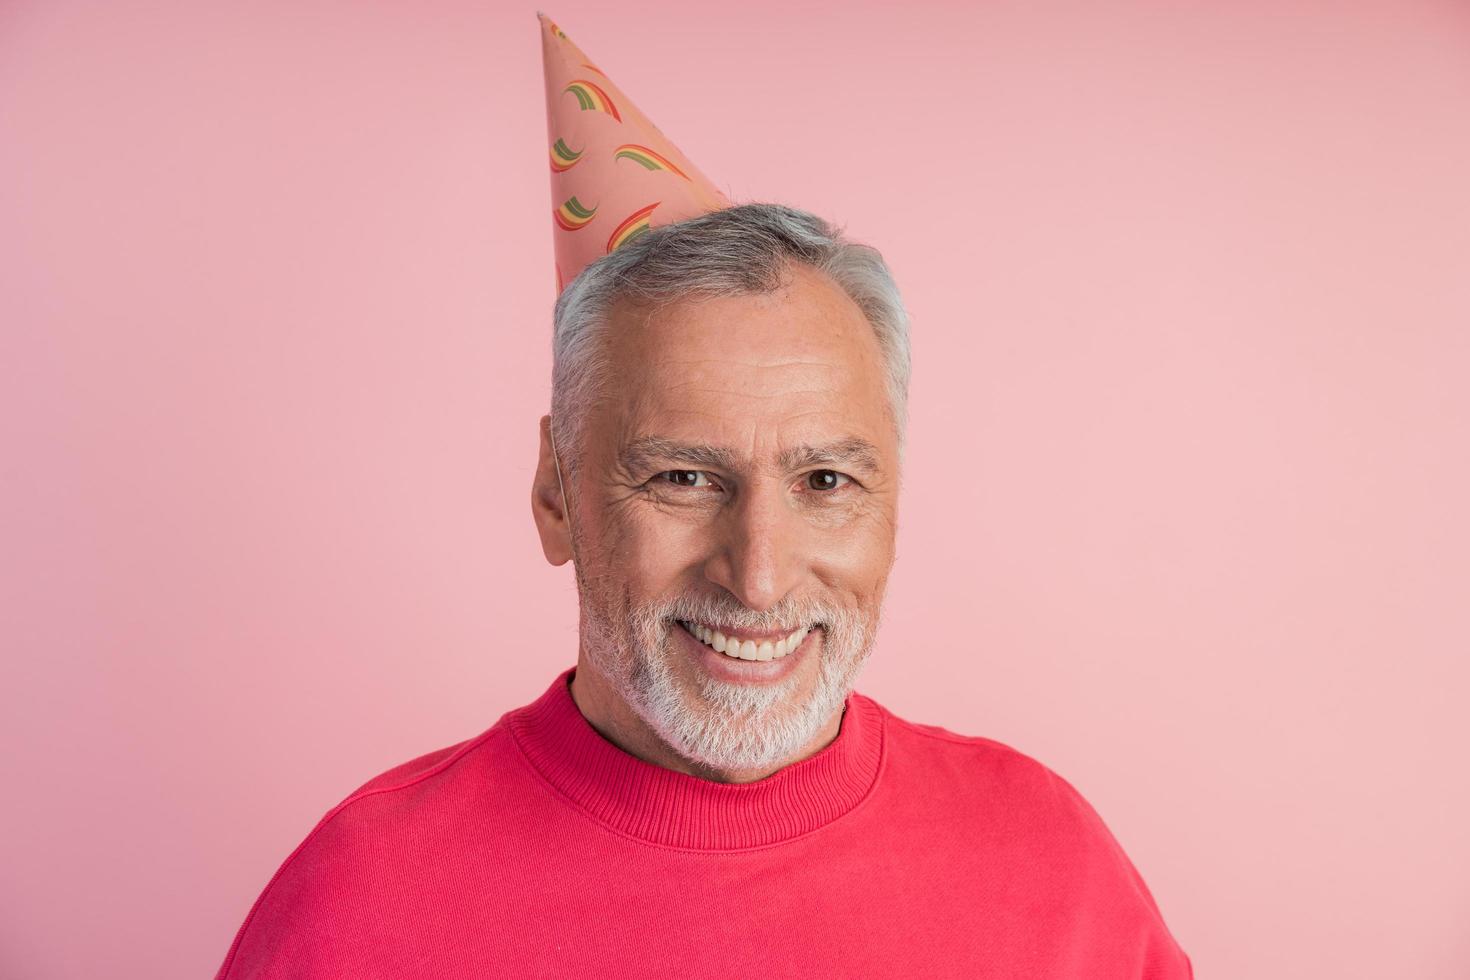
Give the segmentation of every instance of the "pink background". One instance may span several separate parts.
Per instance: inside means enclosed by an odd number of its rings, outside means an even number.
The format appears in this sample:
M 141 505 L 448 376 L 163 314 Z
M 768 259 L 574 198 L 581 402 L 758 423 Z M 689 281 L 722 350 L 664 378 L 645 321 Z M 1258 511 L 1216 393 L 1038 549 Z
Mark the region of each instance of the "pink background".
M 1202 977 L 1462 978 L 1470 974 L 1470 763 L 1466 383 L 1470 344 L 1470 11 L 1463 2 L 967 3 L 616 5 L 569 0 L 547 11 L 734 200 L 779 199 L 831 216 L 888 254 L 913 308 L 916 368 L 900 549 L 881 644 L 859 687 L 904 716 L 1010 742 L 1070 778 L 1098 808 L 1141 870 Z M 575 655 L 573 577 L 542 562 L 528 510 L 537 418 L 548 402 L 551 241 L 540 50 L 533 8 L 495 4 L 9 2 L 0 7 L 0 645 L 0 973 L 7 977 L 202 977 L 213 971 L 266 879 L 324 811 L 368 777 L 412 756 L 471 736 L 538 694 Z

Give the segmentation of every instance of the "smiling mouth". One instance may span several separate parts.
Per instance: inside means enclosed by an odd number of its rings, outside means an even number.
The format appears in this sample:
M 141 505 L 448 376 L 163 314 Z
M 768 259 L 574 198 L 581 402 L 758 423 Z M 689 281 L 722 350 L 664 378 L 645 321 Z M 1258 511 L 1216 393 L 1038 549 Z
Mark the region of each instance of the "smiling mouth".
M 728 635 L 715 628 L 684 620 L 675 620 L 679 625 L 702 643 L 733 659 L 752 661 L 766 661 L 779 659 L 796 650 L 806 638 L 808 633 L 820 626 L 813 625 L 804 626 L 776 639 L 742 639 L 733 635 Z

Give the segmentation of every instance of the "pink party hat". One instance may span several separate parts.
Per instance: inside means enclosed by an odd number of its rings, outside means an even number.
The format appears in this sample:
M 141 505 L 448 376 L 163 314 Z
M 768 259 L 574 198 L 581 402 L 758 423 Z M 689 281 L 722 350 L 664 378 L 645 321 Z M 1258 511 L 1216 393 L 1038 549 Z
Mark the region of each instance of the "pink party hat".
M 568 37 L 555 23 L 538 11 L 542 32 L 558 294 L 585 266 L 647 230 L 730 206 L 729 201 Z

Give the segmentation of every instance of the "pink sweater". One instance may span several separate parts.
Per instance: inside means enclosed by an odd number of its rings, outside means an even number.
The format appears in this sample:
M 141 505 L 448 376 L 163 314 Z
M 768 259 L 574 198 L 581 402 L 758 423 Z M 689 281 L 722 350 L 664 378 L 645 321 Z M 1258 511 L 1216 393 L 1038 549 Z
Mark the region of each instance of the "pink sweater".
M 1191 978 L 1191 963 L 1167 929 L 1148 889 L 1101 820 L 1070 784 L 1036 761 L 998 742 L 903 720 L 860 693 L 849 697 L 838 737 L 819 753 L 752 784 L 720 784 L 644 763 L 602 738 L 583 718 L 569 694 L 569 668 L 535 702 L 506 713 L 484 734 L 397 767 L 374 779 L 327 813 L 271 880 L 244 922 L 217 976 L 224 978 L 746 977 Z

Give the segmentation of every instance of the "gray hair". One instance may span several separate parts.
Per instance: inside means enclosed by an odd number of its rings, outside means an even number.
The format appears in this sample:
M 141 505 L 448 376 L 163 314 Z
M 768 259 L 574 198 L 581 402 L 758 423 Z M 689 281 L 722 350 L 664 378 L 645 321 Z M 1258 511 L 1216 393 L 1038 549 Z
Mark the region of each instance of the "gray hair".
M 790 263 L 802 263 L 828 276 L 860 309 L 873 328 L 885 358 L 892 411 L 900 446 L 903 442 L 911 358 L 907 314 L 898 289 L 880 253 L 872 247 L 847 240 L 838 229 L 808 212 L 773 203 L 751 203 L 733 206 L 647 231 L 585 267 L 558 297 L 554 312 L 552 406 L 552 437 L 559 447 L 573 446 L 588 408 L 603 392 L 608 381 L 598 336 L 615 301 L 625 297 L 639 301 L 668 302 L 692 295 L 717 296 L 770 293 L 782 287 Z M 577 452 L 566 461 L 575 470 Z

